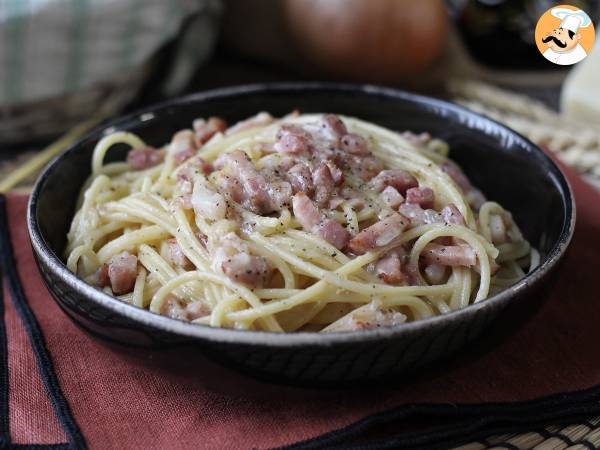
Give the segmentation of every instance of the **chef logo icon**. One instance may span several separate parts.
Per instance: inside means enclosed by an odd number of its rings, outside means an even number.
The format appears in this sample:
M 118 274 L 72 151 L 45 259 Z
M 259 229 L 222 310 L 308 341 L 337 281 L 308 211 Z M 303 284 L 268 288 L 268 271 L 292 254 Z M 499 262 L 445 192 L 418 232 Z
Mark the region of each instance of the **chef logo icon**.
M 559 5 L 548 10 L 540 17 L 535 30 L 535 39 L 538 49 L 547 60 L 557 65 L 571 65 L 581 61 L 588 55 L 594 44 L 595 35 L 594 26 L 589 16 L 583 11 L 573 6 L 567 5 Z

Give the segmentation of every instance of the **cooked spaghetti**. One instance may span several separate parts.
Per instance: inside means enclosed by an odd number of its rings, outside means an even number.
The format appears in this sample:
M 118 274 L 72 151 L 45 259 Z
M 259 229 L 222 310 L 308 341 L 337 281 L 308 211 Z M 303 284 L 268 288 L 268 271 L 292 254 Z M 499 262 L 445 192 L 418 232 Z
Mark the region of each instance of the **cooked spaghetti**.
M 278 120 L 262 113 L 228 128 L 222 118 L 196 119 L 192 128 L 177 132 L 168 144 L 157 150 L 132 133 L 117 131 L 102 138 L 94 149 L 91 176 L 82 190 L 70 231 L 65 255 L 68 268 L 89 283 L 122 301 L 156 313 L 209 326 L 282 332 L 301 331 L 344 331 L 396 325 L 456 310 L 478 302 L 516 282 L 539 263 L 539 255 L 523 237 L 509 212 L 486 198 L 448 157 L 448 145 L 426 134 L 398 133 L 355 118 L 323 114 L 291 114 Z M 106 152 L 123 144 L 130 148 L 125 162 L 104 163 Z

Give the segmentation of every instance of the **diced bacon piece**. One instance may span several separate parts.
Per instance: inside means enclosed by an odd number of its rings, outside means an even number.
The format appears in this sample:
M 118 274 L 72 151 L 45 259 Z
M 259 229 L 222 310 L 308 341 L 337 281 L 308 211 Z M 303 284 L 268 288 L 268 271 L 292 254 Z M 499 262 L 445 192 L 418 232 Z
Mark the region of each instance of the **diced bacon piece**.
M 369 155 L 370 153 L 367 140 L 363 137 L 359 135 L 352 133 L 348 133 L 341 138 L 341 146 L 343 150 L 351 154 L 363 156 Z
M 215 170 L 220 170 L 224 168 L 226 161 L 230 158 L 229 153 L 222 153 L 213 161 L 213 166 Z
M 187 313 L 180 299 L 173 295 L 169 295 L 165 300 L 161 308 L 161 314 L 174 319 L 183 320 L 188 320 Z
M 254 164 L 248 155 L 243 150 L 236 150 L 224 154 L 222 169 L 237 175 L 241 178 L 250 178 L 257 175 L 258 173 Z
M 404 269 L 408 280 L 408 284 L 412 286 L 421 285 L 422 281 L 419 272 L 418 266 L 416 264 L 412 264 L 408 263 Z
M 177 174 L 177 189 L 175 193 L 174 192 L 175 197 L 174 202 L 175 205 L 184 209 L 193 209 L 192 199 L 193 185 L 192 181 L 188 181 L 188 175 Z M 190 180 L 192 179 L 190 175 Z
M 405 131 L 400 135 L 410 142 L 418 146 L 423 146 L 427 144 L 431 141 L 432 137 L 429 133 L 425 132 L 418 134 L 416 134 L 410 131 Z
M 338 208 L 343 202 L 344 204 L 345 199 L 337 196 L 330 199 L 328 204 L 328 208 L 334 210 Z
M 418 182 L 414 176 L 402 169 L 382 170 L 375 178 L 371 180 L 371 184 L 377 192 L 381 192 L 388 186 L 394 187 L 397 191 L 403 195 L 405 195 L 408 189 L 413 188 L 418 186 Z
M 375 313 L 373 320 L 368 322 L 362 321 L 357 322 L 361 324 L 363 329 L 369 329 L 381 327 L 392 327 L 400 325 L 406 322 L 407 317 L 403 314 L 397 311 L 390 309 L 381 309 Z
M 135 170 L 141 170 L 149 168 L 157 165 L 161 163 L 164 159 L 164 154 L 152 147 L 146 147 L 142 148 L 136 148 L 129 151 L 127 157 L 127 161 L 131 166 Z
M 477 258 L 475 252 L 471 247 L 464 245 L 445 246 L 436 244 L 430 243 L 425 248 L 421 256 L 426 264 L 437 264 L 445 266 L 457 266 L 474 267 L 477 262 Z
M 194 266 L 191 262 L 185 255 L 176 239 L 172 238 L 167 240 L 169 251 L 169 258 L 174 264 L 183 268 L 186 270 L 190 270 L 194 268 Z
M 402 270 L 402 259 L 399 253 L 400 252 L 392 251 L 380 259 L 375 265 L 375 274 L 387 284 L 397 284 L 405 280 L 405 275 Z
M 193 209 L 193 205 L 191 200 L 192 196 L 191 194 L 187 193 L 183 193 L 175 198 L 175 205 L 187 210 Z
M 337 116 L 333 114 L 325 114 L 319 121 L 320 128 L 319 129 L 321 135 L 325 138 L 332 141 L 337 142 L 345 135 L 347 134 L 347 129 L 345 125 L 341 119 Z
M 435 196 L 434 192 L 431 188 L 427 187 L 414 187 L 416 188 L 411 188 L 406 191 L 406 202 L 410 204 L 417 204 L 423 208 L 428 209 L 432 209 L 434 205 L 435 200 Z
M 297 163 L 296 158 L 284 154 L 272 153 L 273 154 L 266 155 L 259 159 L 257 167 L 258 171 L 264 174 L 274 174 L 279 176 L 283 175 L 292 167 Z
M 114 294 L 119 295 L 125 294 L 132 291 L 134 286 L 137 274 L 137 257 L 125 251 L 116 255 L 111 258 L 108 265 L 108 275 L 110 280 L 111 288 Z
M 281 154 L 276 153 L 264 157 L 260 160 L 261 166 L 261 172 L 266 173 L 272 173 L 280 177 L 285 176 L 289 170 L 297 164 L 299 164 L 297 158 Z
M 404 198 L 395 188 L 391 186 L 387 186 L 381 193 L 381 198 L 384 203 L 389 207 L 393 209 L 397 209 L 403 202 Z
M 210 117 L 206 122 L 204 119 L 198 119 L 194 120 L 193 124 L 193 128 L 195 133 L 195 142 L 197 147 L 201 147 L 205 143 L 209 141 L 215 134 L 220 133 L 224 133 L 227 128 L 227 123 L 222 119 L 218 117 Z
M 506 243 L 508 239 L 507 238 L 507 232 L 506 225 L 501 215 L 496 214 L 492 214 L 489 218 L 489 223 L 491 235 L 492 242 L 497 245 Z
M 488 258 L 488 259 L 490 266 L 490 274 L 493 275 L 501 269 L 501 267 L 494 259 L 490 258 Z M 472 267 L 476 272 L 480 274 L 481 272 L 481 268 L 479 260 L 477 260 L 476 264 Z
M 466 176 L 460 167 L 452 161 L 448 160 L 442 164 L 441 169 L 465 192 L 470 190 L 472 186 L 470 180 Z
M 183 130 L 175 134 L 171 143 L 170 150 L 174 160 L 177 165 L 181 164 L 195 155 L 196 151 L 193 131 L 189 130 Z
M 315 192 L 314 199 L 319 206 L 325 206 L 334 193 L 335 188 L 335 184 L 329 168 L 325 163 L 321 163 L 312 171 L 312 176 Z
M 463 241 L 450 236 L 442 236 L 437 238 L 436 238 L 431 242 L 438 244 L 446 246 L 454 245 L 454 244 L 458 245 L 460 243 L 465 241 Z
M 423 210 L 419 205 L 415 204 L 404 203 L 399 206 L 399 212 L 410 220 L 410 226 L 415 227 L 421 225 L 429 224 L 434 223 L 443 223 L 444 221 L 441 215 L 434 210 L 430 209 Z
M 269 197 L 268 184 L 264 176 L 257 171 L 254 165 L 245 152 L 240 150 L 236 150 L 226 154 L 222 162 L 222 173 L 231 177 L 225 185 L 221 187 L 236 201 L 241 203 L 245 208 L 249 209 L 258 214 L 263 214 L 278 210 Z
M 402 265 L 403 265 L 407 264 L 409 259 L 409 255 L 407 251 L 404 247 L 400 246 L 399 246 L 388 252 L 388 254 L 392 254 L 393 253 L 399 256 Z
M 368 156 L 363 159 L 363 164 L 360 171 L 359 175 L 363 180 L 367 182 L 369 181 L 378 174 L 384 169 L 384 165 L 377 157 L 373 156 Z
M 193 184 L 191 180 L 193 179 L 193 178 L 185 176 L 178 176 L 181 174 L 178 174 L 177 179 L 177 189 L 178 193 L 185 194 L 191 194 L 193 190 Z
M 195 155 L 195 150 L 191 148 L 188 148 L 188 149 L 175 153 L 173 157 L 176 164 L 177 165 L 181 164 Z
M 215 221 L 225 218 L 227 210 L 227 204 L 223 195 L 210 189 L 204 180 L 198 179 L 194 185 L 193 192 L 191 196 L 191 204 L 196 214 L 204 218 Z
M 351 154 L 345 151 L 339 150 L 334 148 L 330 145 L 320 149 L 319 158 L 334 163 L 341 170 L 349 172 L 358 177 L 363 181 L 368 182 L 383 170 L 383 163 L 377 158 L 370 154 L 364 155 L 359 155 Z M 343 173 L 340 173 L 341 176 L 336 175 L 334 168 L 330 167 L 337 185 L 343 183 Z
M 189 160 L 188 160 L 185 166 L 178 169 L 176 178 L 178 182 L 184 181 L 191 182 L 195 179 L 198 174 L 207 175 L 213 172 L 213 167 L 211 163 L 206 161 L 199 156 L 196 156 Z
M 444 220 L 448 224 L 453 224 L 465 226 L 465 220 L 463 216 L 458 209 L 454 204 L 449 204 L 442 209 L 441 214 Z
M 310 169 L 306 164 L 302 163 L 298 163 L 289 170 L 287 174 L 287 178 L 291 184 L 294 193 L 302 192 L 308 195 L 308 196 L 312 196 L 314 192 L 314 188 L 312 175 Z
M 109 268 L 108 264 L 102 264 L 96 272 L 93 277 L 94 279 L 94 283 L 99 287 L 105 287 L 110 285 L 110 280 L 108 272 Z
M 407 317 L 403 314 L 390 308 L 382 308 L 381 306 L 371 303 L 357 309 L 346 315 L 324 329 L 325 332 L 332 332 L 351 331 L 371 329 L 382 327 L 392 327 L 402 324 L 406 321 Z
M 426 223 L 425 216 L 425 212 L 419 205 L 404 203 L 399 206 L 399 212 L 410 220 L 411 224 L 411 227 L 421 225 Z
M 192 321 L 209 315 L 211 311 L 208 305 L 201 301 L 194 301 L 187 304 L 185 308 L 186 315 L 188 320 Z
M 268 183 L 268 193 L 270 200 L 272 208 L 273 209 L 278 211 L 290 205 L 290 201 L 293 193 L 291 184 L 285 181 L 280 181 L 274 180 L 269 182 Z
M 296 154 L 305 153 L 310 150 L 310 134 L 301 127 L 296 125 L 284 124 L 278 131 L 276 137 L 277 141 L 274 146 L 274 150 L 279 153 L 285 153 Z
M 249 249 L 247 243 L 242 240 L 235 232 L 230 232 L 225 235 L 221 237 L 220 242 L 221 246 L 219 249 L 225 251 L 225 256 L 231 256 L 236 253 L 243 252 L 249 253 Z
M 199 156 L 196 156 L 194 159 L 189 162 L 188 163 L 189 166 L 195 169 L 198 169 L 200 173 L 204 174 L 205 175 L 209 175 L 214 170 L 212 164 Z
M 218 192 L 237 203 L 242 203 L 244 199 L 244 192 L 243 187 L 240 180 L 230 175 L 226 174 L 221 171 L 215 173 L 213 180 L 214 183 L 217 187 Z
M 196 149 L 195 142 L 195 136 L 193 131 L 189 129 L 185 129 L 177 132 L 173 135 L 169 148 L 170 153 L 175 156 L 181 153 L 189 153 L 190 151 L 194 154 Z
M 368 182 L 382 171 L 383 165 L 379 159 L 371 155 L 367 156 L 362 156 L 354 155 L 343 152 L 335 152 L 331 155 L 325 155 L 329 158 L 333 158 L 336 164 L 340 167 L 351 172 L 365 182 Z
M 339 223 L 331 219 L 325 219 L 317 225 L 318 233 L 321 237 L 339 250 L 341 250 L 346 247 L 350 238 L 349 232 Z
M 490 272 L 492 276 L 496 274 L 501 268 L 501 266 L 494 260 L 496 259 L 489 258 L 490 268 Z M 475 270 L 479 273 L 480 273 L 480 269 L 479 260 L 475 266 Z
M 175 133 L 169 146 L 169 151 L 177 165 L 178 165 L 189 159 L 195 155 L 196 151 L 195 136 L 193 130 L 185 129 Z
M 325 163 L 329 169 L 335 185 L 338 186 L 342 185 L 344 181 L 344 175 L 342 170 L 332 161 L 326 161 L 326 163 Z
M 234 255 L 222 262 L 222 269 L 224 274 L 233 281 L 238 282 L 253 288 L 258 288 L 266 285 L 270 278 L 272 271 L 266 259 L 261 256 L 256 256 L 241 252 Z
M 410 220 L 398 213 L 397 212 L 363 230 L 349 242 L 349 249 L 356 254 L 363 254 L 373 249 L 387 245 L 402 234 L 403 230 L 408 226 Z
M 293 206 L 293 211 L 296 218 L 304 230 L 314 234 L 318 234 L 324 239 L 329 242 L 337 248 L 341 249 L 345 247 L 348 241 L 350 236 L 346 229 L 336 222 L 327 218 L 323 221 L 318 209 L 310 199 L 303 193 L 298 193 L 292 198 Z
M 343 186 L 340 192 L 343 197 L 348 200 L 356 200 L 363 199 L 362 194 L 361 192 L 353 188 L 347 186 Z
M 298 193 L 292 198 L 293 212 L 300 225 L 307 231 L 311 232 L 316 225 L 321 221 L 321 216 L 317 208 L 309 198 L 303 193 Z
M 219 241 L 219 245 L 214 252 L 211 264 L 213 268 L 222 270 L 225 275 L 233 281 L 241 283 L 251 287 L 260 287 L 266 285 L 270 278 L 272 270 L 268 264 L 267 260 L 263 257 L 251 255 L 247 244 L 234 233 L 230 232 L 224 236 Z
M 161 314 L 176 319 L 190 321 L 209 315 L 211 311 L 209 307 L 202 301 L 194 301 L 185 305 L 180 299 L 173 295 L 169 295 L 165 300 L 162 306 Z
M 445 277 L 446 271 L 446 266 L 438 264 L 430 264 L 425 267 L 424 271 L 426 276 L 428 280 L 431 284 L 439 284 L 443 283 Z
M 406 316 L 398 311 L 381 311 L 377 313 L 371 318 L 363 318 L 354 321 L 355 325 L 353 329 L 356 330 L 364 330 L 382 327 L 391 327 L 403 324 L 406 320 Z
M 459 166 L 452 161 L 448 160 L 441 166 L 443 171 L 448 174 L 453 181 L 462 189 L 470 205 L 477 211 L 481 206 L 487 200 L 481 191 L 473 186 L 470 181 Z
M 269 114 L 265 112 L 261 112 L 256 115 L 247 119 L 241 121 L 237 123 L 231 127 L 227 129 L 225 134 L 229 136 L 239 132 L 245 131 L 256 127 L 270 125 L 275 119 Z

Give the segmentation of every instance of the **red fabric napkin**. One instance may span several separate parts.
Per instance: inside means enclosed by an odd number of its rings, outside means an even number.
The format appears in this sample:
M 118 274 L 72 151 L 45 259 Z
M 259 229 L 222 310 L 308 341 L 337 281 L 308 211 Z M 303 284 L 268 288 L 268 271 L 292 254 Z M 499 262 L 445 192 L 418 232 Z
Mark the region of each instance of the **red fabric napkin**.
M 243 376 L 209 362 L 191 350 L 153 352 L 110 345 L 91 336 L 75 326 L 55 304 L 43 284 L 34 263 L 25 225 L 26 197 L 11 195 L 7 200 L 9 227 L 18 274 L 28 303 L 39 324 L 41 337 L 31 330 L 35 326 L 11 293 L 5 275 L 4 286 L 5 323 L 8 342 L 8 427 L 13 444 L 51 444 L 71 442 L 72 446 L 108 449 L 133 448 L 265 448 L 288 445 L 348 426 L 349 427 L 297 446 L 301 448 L 340 445 L 343 439 L 356 444 L 367 437 L 378 439 L 399 435 L 406 445 L 467 440 L 487 432 L 531 427 L 595 413 L 600 401 L 600 298 L 597 281 L 600 264 L 600 195 L 571 171 L 566 170 L 575 192 L 578 209 L 577 226 L 571 248 L 563 267 L 556 273 L 557 283 L 542 305 L 525 324 L 503 339 L 494 338 L 513 326 L 511 316 L 506 316 L 480 341 L 452 359 L 409 378 L 387 384 L 342 391 L 303 389 L 267 384 Z M 554 394 L 561 395 L 526 403 L 516 403 Z M 46 349 L 50 362 L 38 353 Z M 31 337 L 37 350 L 33 353 Z

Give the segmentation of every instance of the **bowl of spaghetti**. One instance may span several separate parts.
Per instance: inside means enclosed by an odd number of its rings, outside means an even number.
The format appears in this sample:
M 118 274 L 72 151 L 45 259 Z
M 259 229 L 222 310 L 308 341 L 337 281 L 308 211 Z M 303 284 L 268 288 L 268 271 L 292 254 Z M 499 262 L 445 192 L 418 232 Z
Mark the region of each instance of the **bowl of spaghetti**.
M 368 86 L 296 83 L 237 87 L 201 93 L 165 103 L 109 123 L 81 140 L 47 167 L 36 184 L 29 205 L 29 231 L 38 266 L 53 297 L 69 316 L 91 332 L 119 342 L 154 347 L 193 344 L 203 353 L 250 373 L 302 383 L 333 383 L 381 378 L 398 374 L 452 354 L 480 335 L 509 305 L 518 305 L 542 288 L 566 250 L 574 229 L 574 205 L 570 188 L 559 168 L 536 146 L 508 128 L 454 104 L 390 89 Z

